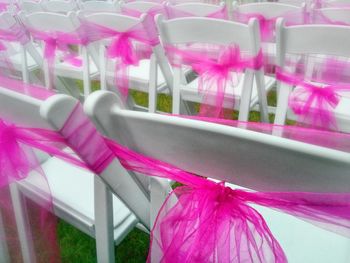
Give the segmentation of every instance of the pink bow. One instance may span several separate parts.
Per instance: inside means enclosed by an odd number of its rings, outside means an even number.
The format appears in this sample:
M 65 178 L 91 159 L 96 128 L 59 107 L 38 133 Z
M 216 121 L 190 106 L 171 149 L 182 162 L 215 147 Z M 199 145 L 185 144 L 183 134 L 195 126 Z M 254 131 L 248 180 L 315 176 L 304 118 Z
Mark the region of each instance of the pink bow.
M 91 30 L 95 32 L 94 40 L 98 40 L 106 38 L 112 38 L 112 41 L 107 50 L 107 56 L 110 58 L 116 58 L 117 62 L 115 66 L 115 83 L 122 96 L 123 99 L 126 99 L 128 94 L 129 84 L 128 71 L 130 66 L 137 66 L 142 59 L 145 59 L 150 57 L 152 53 L 152 47 L 158 44 L 159 42 L 157 35 L 150 37 L 143 28 L 142 24 L 138 24 L 124 32 L 120 32 L 113 29 L 89 22 L 88 21 L 86 26 Z M 137 43 L 133 43 L 134 40 Z
M 59 32 L 43 32 L 31 29 L 29 29 L 33 37 L 37 39 L 41 40 L 45 42 L 44 56 L 48 62 L 50 75 L 53 75 L 54 62 L 57 50 L 64 51 L 63 60 L 68 62 L 72 65 L 78 67 L 82 67 L 82 61 L 70 50 L 69 45 L 85 45 L 88 43 L 88 39 L 84 35 L 80 27 L 77 31 L 69 33 Z M 53 81 L 53 78 L 51 76 L 50 81 Z M 52 87 L 52 83 L 50 83 L 50 87 Z
M 305 119 L 311 119 L 312 126 L 326 128 L 337 128 L 336 121 L 334 115 L 334 111 L 340 100 L 339 91 L 350 91 L 350 86 L 339 84 L 326 85 L 322 87 L 319 85 L 306 82 L 298 77 L 287 73 L 279 69 L 276 73 L 276 78 L 281 81 L 290 85 L 297 87 L 292 93 L 289 99 L 289 105 L 297 116 L 298 115 L 302 122 L 305 122 Z
M 200 109 L 200 116 L 219 117 L 222 113 L 222 108 L 225 96 L 226 87 L 229 85 L 235 86 L 238 82 L 238 74 L 248 67 L 256 70 L 262 68 L 262 55 L 261 51 L 257 56 L 246 58 L 241 57 L 241 53 L 238 47 L 234 45 L 230 46 L 222 49 L 223 50 L 216 49 L 216 51 L 204 50 L 197 50 L 189 51 L 191 47 L 188 47 L 189 50 L 181 50 L 172 46 L 167 46 L 166 48 L 167 52 L 172 59 L 175 66 L 180 62 L 180 64 L 190 65 L 197 74 L 199 74 L 199 91 L 205 94 L 204 101 Z M 217 59 L 207 54 L 213 52 L 217 54 Z M 215 105 L 214 109 L 208 105 Z

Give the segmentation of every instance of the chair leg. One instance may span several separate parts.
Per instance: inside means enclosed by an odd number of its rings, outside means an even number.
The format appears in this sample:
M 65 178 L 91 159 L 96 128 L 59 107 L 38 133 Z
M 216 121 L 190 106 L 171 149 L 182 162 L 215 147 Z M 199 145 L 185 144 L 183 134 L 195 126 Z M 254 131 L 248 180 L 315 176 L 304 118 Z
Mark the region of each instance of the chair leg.
M 252 71 L 250 70 L 246 70 L 244 77 L 243 88 L 241 96 L 239 111 L 239 115 L 238 120 L 241 121 L 248 121 L 250 108 L 251 97 L 253 85 L 254 75 Z
M 276 112 L 275 117 L 274 124 L 280 125 L 284 125 L 285 124 L 288 108 L 288 102 L 289 96 L 291 92 L 292 88 L 291 87 L 286 85 L 282 85 L 279 83 L 278 82 L 279 95 L 278 93 Z
M 169 182 L 167 179 L 159 178 L 150 178 L 150 197 L 151 201 L 150 218 L 150 225 L 152 229 L 159 211 L 168 195 L 171 191 L 172 190 L 170 186 Z
M 90 75 L 89 62 L 89 58 L 88 53 L 86 47 L 82 47 L 83 66 L 83 77 L 84 93 L 84 97 L 86 100 L 87 96 L 91 93 L 91 86 Z
M 101 90 L 107 90 L 106 67 L 105 51 L 105 47 L 102 43 L 99 47 L 99 55 L 100 73 L 100 80 Z
M 180 88 L 181 78 L 181 69 L 179 68 L 174 68 L 173 87 L 173 92 L 172 97 L 173 95 L 172 102 L 172 113 L 175 114 L 180 114 L 181 108 L 180 110 L 181 100 Z
M 2 215 L 0 210 L 0 262 L 3 263 L 9 263 L 10 261 L 9 253 L 7 244 L 6 239 L 5 227 L 3 223 Z
M 94 182 L 95 212 L 95 230 L 96 244 L 97 258 L 99 263 L 115 263 L 114 252 L 114 235 L 113 212 L 113 200 L 111 191 L 107 187 L 102 181 L 101 179 L 95 176 Z
M 262 71 L 260 70 L 255 72 L 255 76 L 256 82 L 257 92 L 259 101 L 259 105 L 262 123 L 263 122 L 269 123 L 268 107 L 267 100 L 267 96 L 265 86 L 264 75 Z
M 27 216 L 27 211 L 23 196 L 18 187 L 17 183 L 12 183 L 10 186 L 10 191 L 12 200 L 16 223 L 19 237 L 20 241 L 22 255 L 26 263 L 32 263 L 36 262 L 32 238 L 31 235 L 29 222 Z
M 148 108 L 149 112 L 154 113 L 156 112 L 157 102 L 157 74 L 158 76 L 157 67 L 157 63 L 154 55 L 152 55 L 150 61 L 150 71 L 149 90 L 149 103 Z

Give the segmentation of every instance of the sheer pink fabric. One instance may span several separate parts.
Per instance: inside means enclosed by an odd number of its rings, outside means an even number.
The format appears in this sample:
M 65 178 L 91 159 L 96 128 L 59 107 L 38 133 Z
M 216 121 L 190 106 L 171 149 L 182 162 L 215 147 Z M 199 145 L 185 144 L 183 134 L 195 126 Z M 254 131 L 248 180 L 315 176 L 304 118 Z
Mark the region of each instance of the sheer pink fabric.
M 53 95 L 54 93 L 44 87 L 36 85 L 30 84 L 25 83 L 19 80 L 11 79 L 4 76 L 3 77 L 0 73 L 0 88 L 6 88 L 17 92 L 23 94 L 28 95 L 34 98 L 38 99 L 43 100 Z
M 350 87 L 349 83 L 350 79 L 350 65 L 346 57 L 335 57 L 323 55 L 299 55 L 295 54 L 291 55 L 287 54 L 286 61 L 286 65 L 282 68 L 278 68 L 276 74 L 276 79 L 290 86 L 295 87 L 289 98 L 289 105 L 297 117 L 298 122 L 318 128 L 338 130 L 334 113 L 342 97 L 350 93 Z
M 262 66 L 262 53 L 260 52 L 255 56 L 250 55 L 240 51 L 239 47 L 235 45 L 224 46 L 204 44 L 200 45 L 186 45 L 182 47 L 177 47 L 170 45 L 165 46 L 168 57 L 173 65 L 177 67 L 184 65 L 190 66 L 199 76 L 198 90 L 203 96 L 199 114 L 200 116 L 215 117 L 224 117 L 223 106 L 225 97 L 229 96 L 234 102 L 234 94 L 227 91 L 227 86 L 235 87 L 239 82 L 239 74 L 243 72 L 247 69 L 259 70 Z
M 175 6 L 170 5 L 166 5 L 165 8 L 167 15 L 168 18 L 171 19 L 183 17 L 189 17 L 200 16 L 194 13 L 184 11 L 179 8 Z M 226 6 L 224 6 L 215 11 L 202 16 L 204 17 L 221 19 L 228 19 L 228 16 Z
M 25 29 L 18 24 L 14 24 L 13 26 L 7 29 L 0 29 L 0 59 L 3 60 L 4 66 L 7 67 L 3 70 L 9 71 L 10 74 L 15 72 L 14 66 L 13 65 L 10 59 L 11 52 L 8 51 L 7 45 L 12 42 L 17 42 L 23 45 L 24 45 L 30 41 L 28 34 Z
M 148 262 L 288 262 L 282 248 L 269 229 L 264 219 L 250 204 L 256 204 L 279 210 L 311 222 L 324 228 L 350 237 L 350 193 L 301 193 L 257 192 L 227 188 L 223 183 L 215 183 L 204 178 L 199 177 L 163 162 L 144 156 L 111 141 L 106 141 L 126 169 L 148 175 L 166 178 L 179 182 L 185 185 L 175 189 L 169 196 L 161 208 L 151 234 L 151 245 Z
M 260 29 L 260 37 L 262 42 L 262 46 L 264 65 L 264 69 L 265 73 L 271 74 L 275 74 L 276 57 L 275 36 L 275 27 L 276 22 L 279 17 L 283 17 L 287 26 L 295 25 L 299 25 L 307 23 L 308 19 L 307 13 L 298 12 L 294 11 L 290 11 L 275 17 L 268 17 L 268 18 L 261 13 L 247 13 L 239 12 L 237 9 L 234 13 L 234 19 L 239 22 L 247 24 L 251 18 L 255 18 L 258 20 Z
M 158 44 L 159 40 L 157 35 L 150 35 L 145 30 L 143 24 L 139 23 L 124 31 L 118 31 L 109 27 L 107 27 L 90 22 L 86 22 L 86 26 L 89 30 L 91 39 L 99 39 L 111 38 L 112 40 L 107 49 L 107 57 L 111 59 L 116 59 L 115 68 L 115 84 L 123 98 L 126 99 L 128 94 L 129 84 L 129 75 L 128 73 L 130 66 L 138 66 L 142 59 L 149 59 L 152 53 L 152 47 Z M 149 17 L 145 19 L 150 19 Z
M 165 16 L 166 16 L 164 5 L 159 4 L 159 5 L 153 7 L 148 10 L 146 11 L 148 12 L 142 12 L 135 9 L 125 7 L 124 4 L 121 8 L 122 14 L 130 16 L 139 18 L 142 14 L 146 13 L 152 17 L 154 18 L 156 14 L 161 14 Z
M 350 237 L 350 193 L 267 193 L 233 189 L 225 187 L 224 183 L 216 183 L 187 172 L 166 163 L 142 155 L 106 138 L 101 138 L 92 124 L 83 113 L 81 107 L 77 105 L 61 131 L 65 139 L 52 132 L 40 129 L 16 128 L 21 131 L 21 139 L 24 144 L 60 157 L 83 167 L 86 165 L 79 160 L 73 158 L 66 153 L 50 147 L 49 142 L 66 143 L 80 154 L 89 167 L 96 172 L 102 172 L 116 156 L 125 168 L 129 170 L 152 176 L 158 176 L 180 182 L 185 185 L 175 189 L 167 199 L 159 213 L 151 235 L 152 240 L 149 261 L 164 262 L 280 262 L 286 262 L 286 258 L 282 248 L 269 229 L 264 219 L 250 204 L 255 204 L 279 210 L 309 221 L 322 227 Z M 293 127 L 291 134 L 297 131 L 304 140 L 304 131 L 308 130 L 310 138 L 315 138 L 315 134 L 320 137 L 338 139 L 330 143 L 330 148 L 340 142 L 349 142 L 349 135 L 338 133 L 325 132 L 308 129 L 299 130 L 299 127 Z M 253 129 L 265 131 L 274 130 L 267 124 L 253 124 L 234 122 L 218 119 L 203 119 L 229 125 L 252 125 Z M 21 169 L 13 178 L 21 178 L 26 169 Z M 5 133 L 3 142 L 14 137 L 10 134 Z M 289 131 L 289 126 L 278 126 Z M 20 164 L 14 167 L 27 167 Z M 16 151 L 16 156 L 23 156 Z M 346 149 L 350 151 L 350 143 Z
M 53 87 L 53 79 L 54 73 L 55 59 L 57 55 L 57 51 L 61 51 L 63 54 L 61 60 L 67 62 L 76 67 L 82 67 L 82 62 L 72 50 L 69 45 L 88 45 L 88 39 L 84 27 L 79 27 L 76 31 L 72 32 L 48 32 L 40 31 L 30 28 L 28 28 L 33 38 L 39 40 L 43 41 L 45 43 L 44 56 L 48 63 L 49 70 L 51 83 L 49 83 L 51 88 Z

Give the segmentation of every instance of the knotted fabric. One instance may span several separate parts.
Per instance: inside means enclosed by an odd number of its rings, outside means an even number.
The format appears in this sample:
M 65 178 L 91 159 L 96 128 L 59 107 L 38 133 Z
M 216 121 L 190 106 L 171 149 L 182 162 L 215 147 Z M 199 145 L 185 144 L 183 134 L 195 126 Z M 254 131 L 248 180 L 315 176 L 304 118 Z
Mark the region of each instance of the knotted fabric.
M 223 182 L 217 183 L 187 172 L 164 162 L 150 158 L 131 150 L 112 141 L 108 140 L 108 144 L 125 168 L 138 173 L 170 179 L 181 183 L 185 186 L 177 187 L 169 196 L 161 208 L 151 233 L 151 244 L 148 262 L 276 262 L 288 262 L 283 249 L 273 235 L 263 217 L 250 205 L 259 205 L 278 210 L 311 222 L 326 229 L 334 231 L 350 238 L 350 193 L 310 193 L 292 192 L 288 193 L 278 192 L 257 192 L 226 187 Z
M 190 66 L 199 75 L 198 92 L 203 95 L 202 104 L 199 111 L 200 116 L 215 117 L 223 116 L 223 105 L 226 96 L 230 96 L 234 102 L 234 94 L 229 92 L 226 90 L 228 86 L 235 87 L 239 82 L 239 74 L 243 72 L 247 69 L 258 70 L 262 68 L 262 55 L 261 50 L 255 57 L 241 52 L 238 46 L 234 45 L 225 46 L 197 45 L 186 45 L 186 47 L 181 48 L 170 45 L 166 45 L 166 51 L 172 64 L 177 67 L 184 65 Z
M 7 42 L 14 42 L 19 43 L 22 45 L 24 45 L 30 41 L 28 34 L 25 29 L 18 24 L 14 24 L 14 25 L 7 29 L 0 29 L 0 53 L 3 61 L 4 61 L 6 69 L 15 72 L 15 70 L 10 58 L 11 53 L 8 51 L 7 46 Z
M 87 45 L 89 42 L 84 27 L 79 27 L 76 31 L 72 32 L 52 32 L 40 31 L 30 28 L 28 29 L 33 37 L 35 39 L 43 41 L 45 44 L 44 53 L 44 57 L 48 63 L 49 72 L 50 76 L 50 81 L 49 85 L 51 89 L 53 86 L 53 81 L 55 60 L 57 53 L 57 51 L 61 51 L 63 53 L 62 60 L 71 64 L 76 67 L 82 67 L 82 61 L 75 55 L 71 49 L 70 45 Z
M 336 120 L 334 115 L 334 111 L 339 103 L 342 95 L 350 92 L 350 86 L 348 82 L 350 76 L 347 71 L 349 67 L 349 62 L 330 58 L 323 58 L 322 57 L 314 59 L 315 68 L 313 73 L 309 78 L 305 75 L 308 70 L 306 65 L 302 62 L 297 63 L 297 68 L 293 74 L 290 71 L 279 68 L 276 73 L 276 79 L 288 85 L 297 87 L 292 92 L 289 98 L 289 105 L 293 111 L 297 116 L 300 123 L 312 125 L 310 126 L 326 129 L 338 129 Z
M 77 105 L 60 132 L 64 138 L 49 130 L 18 127 L 0 121 L 1 164 L 1 181 L 5 184 L 25 178 L 27 172 L 37 168 L 38 164 L 28 166 L 32 158 L 27 156 L 23 149 L 32 148 L 38 149 L 66 160 L 81 167 L 88 167 L 98 173 L 107 168 L 114 156 L 118 158 L 123 166 L 128 170 L 152 176 L 157 176 L 177 181 L 185 185 L 175 189 L 169 196 L 160 211 L 151 234 L 151 248 L 148 261 L 161 262 L 283 262 L 287 260 L 282 248 L 268 227 L 264 219 L 250 204 L 255 204 L 279 210 L 309 221 L 328 229 L 350 236 L 350 193 L 273 193 L 257 192 L 227 188 L 223 182 L 217 183 L 195 175 L 163 162 L 143 155 L 129 149 L 111 140 L 100 136 L 83 113 L 81 107 Z M 69 144 L 84 159 L 85 163 L 63 151 L 57 146 Z M 336 137 L 348 140 L 347 134 L 331 133 Z M 56 257 L 52 257 L 45 262 L 53 262 Z M 264 128 L 268 124 L 262 124 Z M 81 120 L 82 115 L 85 119 Z
M 107 57 L 111 59 L 116 59 L 115 70 L 115 83 L 120 93 L 125 100 L 127 96 L 129 87 L 129 75 L 128 73 L 130 66 L 138 66 L 142 59 L 149 59 L 152 53 L 152 47 L 158 44 L 159 40 L 157 35 L 150 36 L 144 29 L 143 24 L 139 23 L 124 31 L 119 31 L 114 29 L 90 22 L 86 22 L 86 26 L 93 35 L 94 33 L 93 39 L 98 40 L 110 38 L 112 42 L 108 45 L 107 52 Z

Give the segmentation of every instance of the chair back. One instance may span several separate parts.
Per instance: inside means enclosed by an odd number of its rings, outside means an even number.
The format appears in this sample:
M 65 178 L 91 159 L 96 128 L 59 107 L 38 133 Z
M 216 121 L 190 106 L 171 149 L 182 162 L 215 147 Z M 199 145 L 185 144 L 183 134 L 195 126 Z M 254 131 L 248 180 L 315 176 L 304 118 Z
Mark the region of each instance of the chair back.
M 83 107 L 102 134 L 146 156 L 168 163 L 186 171 L 202 176 L 224 181 L 259 191 L 268 191 L 281 192 L 285 191 L 318 192 L 349 192 L 350 177 L 347 175 L 350 167 L 350 153 L 343 152 L 275 136 L 223 125 L 150 113 L 145 113 L 126 110 L 120 107 L 120 99 L 114 94 L 104 91 L 99 91 L 90 95 Z

